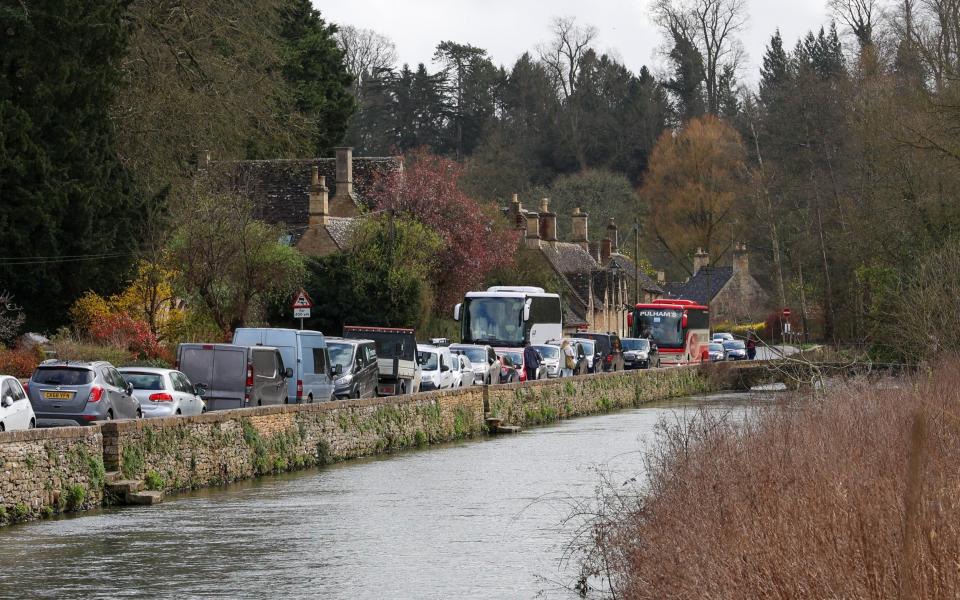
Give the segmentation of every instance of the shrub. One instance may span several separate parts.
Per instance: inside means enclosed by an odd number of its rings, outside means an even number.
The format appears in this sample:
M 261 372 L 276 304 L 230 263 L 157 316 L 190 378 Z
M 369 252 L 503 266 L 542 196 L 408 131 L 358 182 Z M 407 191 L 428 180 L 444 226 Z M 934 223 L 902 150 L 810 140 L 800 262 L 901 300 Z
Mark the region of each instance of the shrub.
M 151 470 L 147 472 L 145 479 L 145 484 L 148 490 L 162 490 L 165 486 L 165 482 L 162 476 L 155 471 Z
M 95 318 L 89 327 L 89 334 L 92 340 L 98 343 L 128 350 L 136 357 L 141 359 L 162 357 L 166 354 L 165 350 L 159 343 L 155 335 L 145 321 L 139 320 L 123 313 L 114 313 L 108 315 Z
M 74 484 L 68 485 L 65 490 L 65 505 L 67 510 L 74 511 L 81 508 L 86 498 L 86 490 L 82 484 Z
M 40 356 L 34 349 L 24 350 L 10 350 L 0 349 L 0 373 L 20 378 L 29 378 L 40 362 Z
M 88 290 L 78 299 L 74 303 L 69 310 L 70 315 L 75 331 L 86 333 L 94 323 L 110 315 L 112 311 L 110 306 L 107 300 L 94 292 Z

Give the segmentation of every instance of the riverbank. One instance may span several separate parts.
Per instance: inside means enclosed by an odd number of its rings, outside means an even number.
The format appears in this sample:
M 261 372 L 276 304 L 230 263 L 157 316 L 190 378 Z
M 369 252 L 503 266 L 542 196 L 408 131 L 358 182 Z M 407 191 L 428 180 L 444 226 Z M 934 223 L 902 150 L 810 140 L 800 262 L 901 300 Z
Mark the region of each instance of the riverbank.
M 742 424 L 707 416 L 662 430 L 646 459 L 649 479 L 643 492 L 625 498 L 620 491 L 611 493 L 606 504 L 627 506 L 596 530 L 598 543 L 587 571 L 612 573 L 617 598 L 960 598 L 960 573 L 956 568 L 957 549 L 960 545 L 960 470 L 960 363 L 953 361 L 937 365 L 930 372 L 879 383 L 849 383 L 832 387 L 821 402 L 798 402 L 787 410 L 761 411 Z
M 127 480 L 163 493 L 213 486 L 249 478 L 485 434 L 487 415 L 502 418 L 503 424 L 527 427 L 562 419 L 637 406 L 655 400 L 737 388 L 748 378 L 746 374 L 763 366 L 707 365 L 703 366 L 591 375 L 564 379 L 420 394 L 404 397 L 332 402 L 323 404 L 265 407 L 208 413 L 200 416 L 111 422 L 87 428 L 47 429 L 0 433 L 0 521 L 6 523 L 89 509 L 124 498 L 112 498 L 106 493 L 112 480 Z

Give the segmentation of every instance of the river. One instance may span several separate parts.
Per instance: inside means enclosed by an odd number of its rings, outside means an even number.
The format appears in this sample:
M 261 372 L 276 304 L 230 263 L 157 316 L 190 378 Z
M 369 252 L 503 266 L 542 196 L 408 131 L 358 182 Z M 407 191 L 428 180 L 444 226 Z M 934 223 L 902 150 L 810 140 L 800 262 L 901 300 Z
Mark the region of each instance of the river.
M 341 464 L 172 497 L 156 507 L 107 509 L 74 517 L 29 523 L 0 530 L 0 597 L 159 597 L 410 598 L 570 598 L 577 567 L 561 560 L 573 533 L 571 524 L 562 524 L 576 502 L 592 498 L 602 471 L 618 482 L 642 475 L 642 449 L 658 421 L 705 407 L 739 416 L 770 398 L 725 394 L 678 400 L 600 416 L 570 420 L 514 435 L 480 439 Z

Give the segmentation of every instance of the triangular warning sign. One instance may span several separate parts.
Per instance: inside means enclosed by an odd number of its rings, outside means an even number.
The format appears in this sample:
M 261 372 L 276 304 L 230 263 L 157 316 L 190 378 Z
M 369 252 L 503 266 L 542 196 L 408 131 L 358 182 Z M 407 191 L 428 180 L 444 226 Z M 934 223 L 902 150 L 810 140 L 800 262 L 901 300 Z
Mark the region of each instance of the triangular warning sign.
M 301 289 L 294 298 L 294 301 L 292 305 L 293 308 L 313 308 L 313 302 L 305 290 Z

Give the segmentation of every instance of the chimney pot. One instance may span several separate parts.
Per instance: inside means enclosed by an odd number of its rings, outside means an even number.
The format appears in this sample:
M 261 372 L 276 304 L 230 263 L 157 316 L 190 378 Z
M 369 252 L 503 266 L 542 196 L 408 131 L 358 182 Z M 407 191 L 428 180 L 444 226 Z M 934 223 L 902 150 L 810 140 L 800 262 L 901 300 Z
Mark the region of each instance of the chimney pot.
M 540 235 L 539 214 L 530 212 L 525 215 L 526 221 L 526 232 L 525 243 L 528 248 L 540 248 Z
M 749 254 L 746 245 L 742 243 L 736 245 L 733 256 L 733 272 L 738 273 L 749 274 Z
M 329 206 L 328 189 L 325 184 L 325 177 L 319 175 L 318 167 L 314 166 L 311 170 L 311 183 L 309 193 L 309 210 L 308 223 L 310 227 L 325 225 L 329 222 L 330 211 Z
M 709 265 L 710 261 L 709 254 L 702 249 L 703 248 L 698 248 L 694 256 L 693 266 L 694 266 L 693 274 L 695 275 L 703 268 Z
M 580 245 L 585 250 L 589 252 L 588 225 L 588 214 L 581 211 L 580 206 L 574 209 L 572 216 L 572 241 Z
M 615 223 L 615 219 L 611 217 L 609 220 L 607 228 L 607 237 L 610 239 L 611 243 L 612 252 L 617 252 L 619 247 L 618 244 L 618 229 Z
M 357 203 L 353 188 L 352 147 L 337 147 L 335 151 L 335 190 L 332 202 L 332 211 L 337 216 L 345 217 L 356 216 L 357 210 Z

